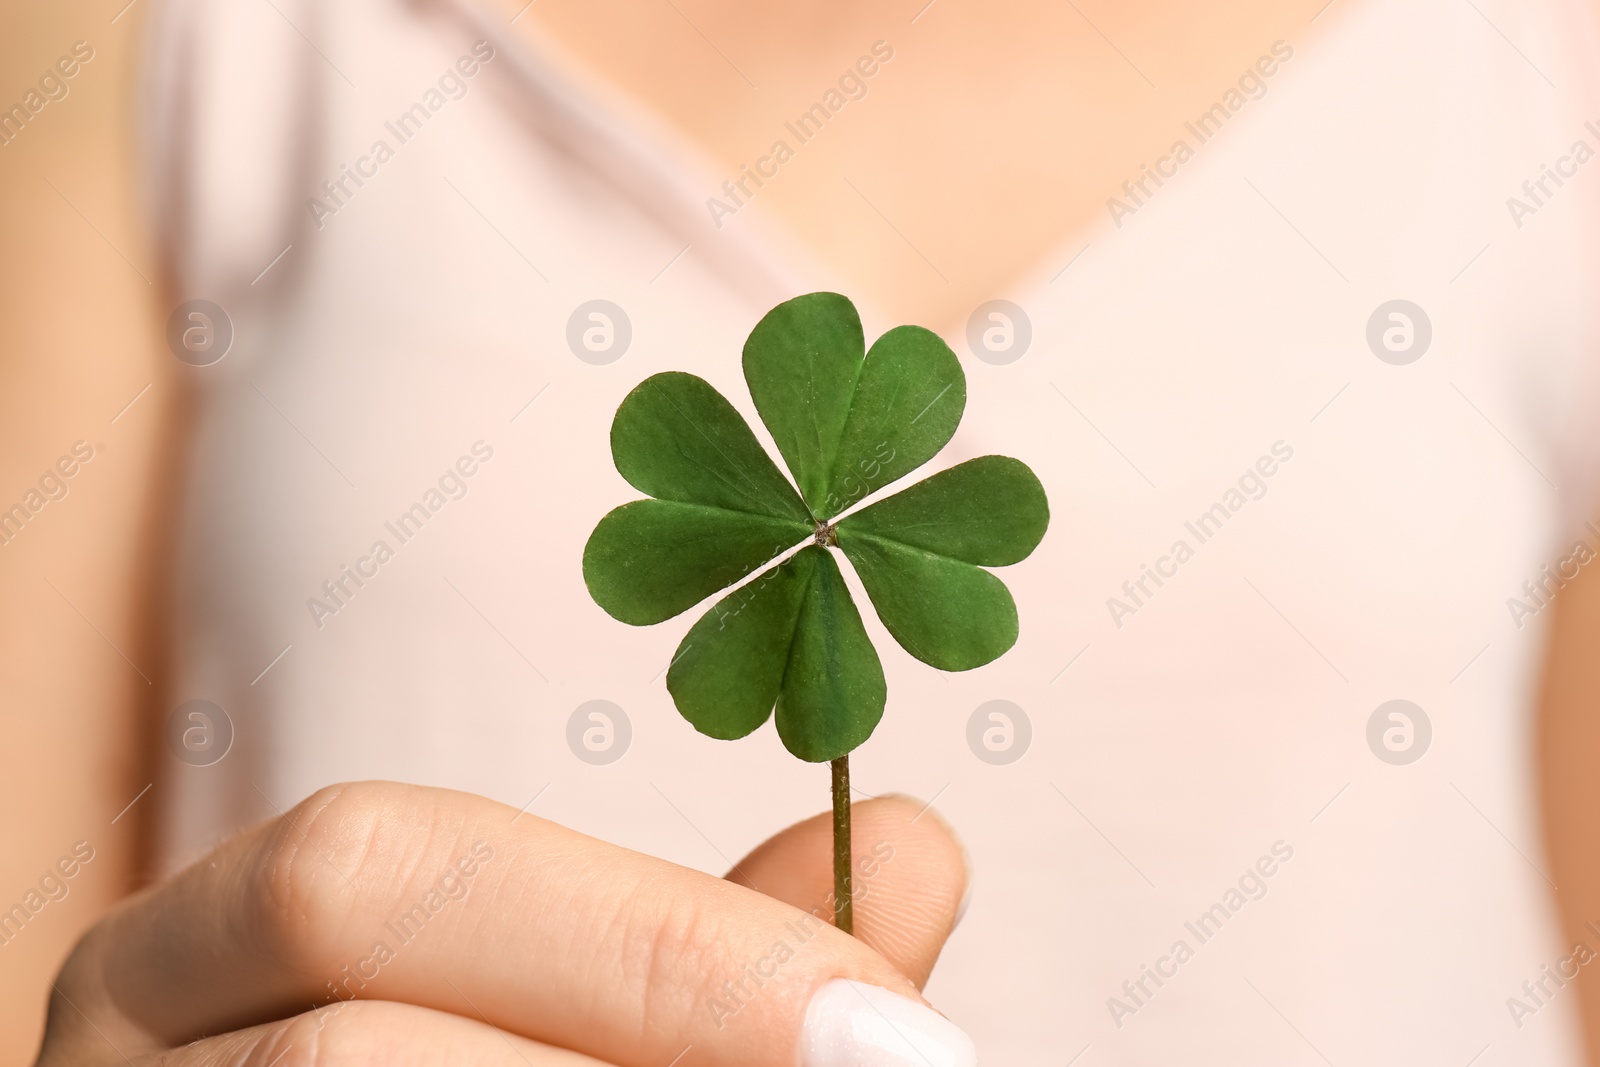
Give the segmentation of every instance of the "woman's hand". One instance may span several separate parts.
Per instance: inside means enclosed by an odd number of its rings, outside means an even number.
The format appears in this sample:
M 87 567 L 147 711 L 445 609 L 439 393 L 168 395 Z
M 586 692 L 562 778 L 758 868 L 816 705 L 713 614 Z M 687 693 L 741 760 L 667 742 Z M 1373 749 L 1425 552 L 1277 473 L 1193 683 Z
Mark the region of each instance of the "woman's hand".
M 323 789 L 279 820 L 254 828 L 167 882 L 123 902 L 82 940 L 57 978 L 40 1065 L 153 1064 L 258 1067 L 463 1063 L 534 1067 L 610 1064 L 620 1067 L 842 1067 L 847 1064 L 964 1067 L 977 1061 L 966 1035 L 922 1003 L 918 993 L 955 921 L 967 882 L 962 850 L 946 828 L 907 798 L 883 798 L 855 806 L 856 938 L 830 926 L 831 847 L 826 816 L 792 827 L 754 851 L 726 881 L 610 845 L 477 796 L 385 782 Z

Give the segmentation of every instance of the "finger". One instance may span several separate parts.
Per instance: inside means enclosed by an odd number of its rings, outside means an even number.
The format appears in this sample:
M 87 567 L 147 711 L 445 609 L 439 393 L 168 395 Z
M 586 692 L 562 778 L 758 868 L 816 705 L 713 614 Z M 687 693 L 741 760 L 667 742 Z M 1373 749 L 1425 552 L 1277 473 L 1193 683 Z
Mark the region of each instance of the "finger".
M 607 1067 L 601 1062 L 577 1053 L 544 1045 L 497 1029 L 483 1022 L 429 1009 L 383 1001 L 357 1001 L 303 1014 L 291 1019 L 199 1040 L 174 1051 L 147 1054 L 133 1061 L 139 1067 L 341 1067 L 370 1064 L 385 1067 L 432 1067 L 447 1063 L 462 1063 L 482 1067 Z M 104 1055 L 86 1062 L 122 1062 L 108 1046 Z
M 323 790 L 281 820 L 248 832 L 169 882 L 126 903 L 90 933 L 63 973 L 63 989 L 113 1006 L 136 1031 L 173 1043 L 279 1018 L 305 1004 L 355 997 L 392 1000 L 481 1018 L 503 1029 L 626 1067 L 659 1067 L 680 1057 L 681 1066 L 793 1067 L 803 1034 L 811 1042 L 819 1029 L 846 1035 L 881 1032 L 885 1001 L 831 997 L 829 1010 L 807 1016 L 812 996 L 842 977 L 890 991 L 894 1032 L 957 1049 L 951 1063 L 966 1062 L 959 1030 L 915 1001 L 916 987 L 870 947 L 791 907 L 741 886 L 594 840 L 479 797 L 437 789 L 368 783 Z
M 854 935 L 877 951 L 921 989 L 925 984 L 945 942 L 959 919 L 969 881 L 966 853 L 952 830 L 921 802 L 907 796 L 888 796 L 852 804 Z M 760 846 L 736 866 L 727 878 L 831 922 L 833 917 L 832 814 L 825 813 L 789 827 Z

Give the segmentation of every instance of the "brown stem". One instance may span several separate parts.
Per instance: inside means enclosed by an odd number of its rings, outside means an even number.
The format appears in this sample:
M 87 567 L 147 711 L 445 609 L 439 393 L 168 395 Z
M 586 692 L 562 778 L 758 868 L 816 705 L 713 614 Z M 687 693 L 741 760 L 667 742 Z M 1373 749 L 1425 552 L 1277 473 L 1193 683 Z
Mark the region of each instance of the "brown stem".
M 835 922 L 837 927 L 845 933 L 853 933 L 851 822 L 851 811 L 848 754 L 832 761 L 834 902 Z

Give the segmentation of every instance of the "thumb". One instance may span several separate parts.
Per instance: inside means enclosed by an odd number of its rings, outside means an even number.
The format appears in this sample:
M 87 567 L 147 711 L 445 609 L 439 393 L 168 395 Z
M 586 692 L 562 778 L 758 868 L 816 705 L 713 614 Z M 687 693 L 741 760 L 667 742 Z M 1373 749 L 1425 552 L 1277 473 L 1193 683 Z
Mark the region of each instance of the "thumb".
M 854 931 L 857 938 L 879 953 L 920 988 L 924 986 L 944 944 L 960 918 L 970 880 L 965 851 L 952 830 L 923 803 L 905 795 L 892 795 L 852 804 Z M 735 866 L 727 879 L 832 922 L 832 815 L 825 813 L 794 825 L 766 841 Z

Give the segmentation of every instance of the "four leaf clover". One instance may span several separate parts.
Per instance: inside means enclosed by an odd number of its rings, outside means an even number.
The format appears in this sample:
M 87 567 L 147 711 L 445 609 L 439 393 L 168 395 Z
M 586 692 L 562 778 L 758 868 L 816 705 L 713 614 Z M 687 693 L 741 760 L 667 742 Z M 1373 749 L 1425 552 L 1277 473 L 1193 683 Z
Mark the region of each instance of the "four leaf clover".
M 989 663 L 1010 648 L 1019 634 L 1016 606 L 1004 582 L 983 568 L 1011 565 L 1027 557 L 1045 535 L 1049 507 L 1041 484 L 1025 464 L 1003 456 L 969 460 L 856 511 L 860 501 L 926 463 L 951 439 L 966 407 L 966 381 L 958 358 L 936 334 L 915 325 L 891 329 L 867 350 L 857 309 L 841 294 L 813 293 L 780 304 L 759 321 L 743 348 L 743 369 L 753 400 L 794 481 L 785 478 L 735 408 L 705 380 L 682 372 L 657 373 L 637 386 L 619 406 L 609 437 L 616 468 L 631 485 L 651 498 L 623 505 L 603 517 L 584 547 L 583 572 L 591 596 L 610 615 L 634 626 L 662 623 L 734 584 L 687 632 L 667 671 L 667 686 L 680 713 L 704 735 L 731 740 L 751 734 L 776 712 L 777 731 L 790 753 L 810 762 L 835 761 L 866 741 L 883 714 L 888 691 L 882 666 L 832 552 L 848 558 L 886 629 L 909 654 L 939 669 L 959 672 Z M 740 582 L 800 544 L 805 546 L 749 581 Z

